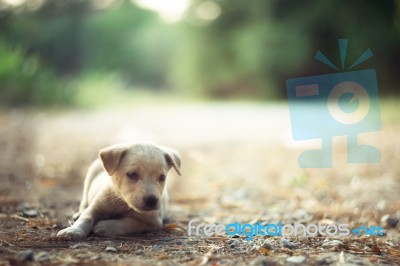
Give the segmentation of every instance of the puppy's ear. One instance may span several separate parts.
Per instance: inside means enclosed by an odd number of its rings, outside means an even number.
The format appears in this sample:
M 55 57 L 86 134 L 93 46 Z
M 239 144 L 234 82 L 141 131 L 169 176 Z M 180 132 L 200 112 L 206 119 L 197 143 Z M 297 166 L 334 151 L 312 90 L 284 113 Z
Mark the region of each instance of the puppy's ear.
M 122 159 L 126 153 L 126 147 L 124 146 L 119 145 L 116 145 L 100 150 L 99 155 L 103 165 L 109 176 L 112 176 L 118 168 Z
M 181 164 L 181 160 L 180 156 L 177 151 L 167 147 L 161 147 L 162 151 L 163 150 L 166 161 L 170 169 L 172 166 L 178 174 L 181 175 L 180 170 Z

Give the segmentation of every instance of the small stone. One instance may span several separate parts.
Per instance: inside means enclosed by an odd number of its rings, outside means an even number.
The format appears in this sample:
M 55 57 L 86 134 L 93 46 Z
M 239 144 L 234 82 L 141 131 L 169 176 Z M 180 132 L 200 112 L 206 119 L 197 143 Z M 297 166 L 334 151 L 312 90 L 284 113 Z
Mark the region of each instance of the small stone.
M 137 255 L 143 255 L 144 253 L 143 249 L 140 249 L 134 252 L 136 256 Z
M 327 241 L 323 244 L 322 243 L 322 247 L 327 248 L 341 246 L 345 245 L 340 241 L 338 240 L 329 240 Z
M 152 246 L 152 250 L 155 251 L 157 251 L 161 249 L 161 245 L 156 244 Z
M 240 241 L 238 240 L 232 240 L 234 241 L 230 241 L 230 243 L 228 243 L 230 248 L 235 248 L 239 246 L 240 246 Z
M 97 254 L 92 256 L 88 259 L 92 260 L 96 260 L 100 258 L 101 257 Z
M 109 246 L 105 248 L 105 252 L 115 253 L 118 252 L 117 248 L 116 248 L 112 246 Z
M 88 254 L 84 253 L 79 253 L 81 254 L 76 254 L 76 258 L 80 259 L 84 259 L 88 257 Z
M 18 253 L 16 259 L 21 262 L 35 261 L 34 260 L 34 252 L 32 250 L 28 249 L 29 250 L 25 250 Z
M 264 256 L 259 256 L 250 262 L 250 266 L 271 266 L 276 265 L 276 263 L 268 258 Z
M 335 253 L 324 253 L 316 258 L 317 262 L 317 265 L 334 265 L 337 260 L 337 254 Z
M 179 257 L 182 256 L 186 256 L 186 252 L 184 251 L 178 251 L 174 253 L 174 255 Z
M 38 213 L 36 210 L 32 209 L 28 210 L 24 210 L 22 211 L 23 215 L 23 216 L 32 218 L 37 217 Z
M 90 245 L 85 243 L 78 243 L 73 245 L 69 248 L 76 249 L 82 248 L 86 248 L 90 247 Z
M 286 248 L 293 249 L 297 249 L 298 247 L 299 246 L 295 243 L 289 241 L 285 239 L 282 239 L 282 246 Z
M 47 252 L 41 252 L 39 253 L 38 253 L 36 257 L 37 257 L 37 260 L 41 262 L 50 260 L 50 258 Z
M 303 264 L 305 262 L 306 258 L 303 256 L 294 256 L 287 258 L 286 262 L 290 264 Z
M 265 240 L 262 246 L 262 248 L 264 248 L 269 250 L 273 250 L 273 248 L 272 244 L 269 240 Z
M 19 211 L 22 211 L 26 209 L 31 209 L 32 207 L 33 206 L 29 203 L 25 202 L 23 203 L 17 207 L 18 212 Z
M 391 216 L 387 214 L 381 218 L 381 223 L 383 227 L 388 228 L 395 228 L 400 220 L 395 217 Z

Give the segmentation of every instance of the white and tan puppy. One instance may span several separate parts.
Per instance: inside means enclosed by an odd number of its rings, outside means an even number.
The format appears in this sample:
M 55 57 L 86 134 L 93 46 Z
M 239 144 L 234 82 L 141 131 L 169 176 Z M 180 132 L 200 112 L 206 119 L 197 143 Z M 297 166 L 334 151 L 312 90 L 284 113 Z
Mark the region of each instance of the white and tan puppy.
M 88 171 L 84 185 L 83 197 L 81 202 L 77 220 L 73 225 L 58 232 L 57 236 L 65 236 L 75 240 L 83 239 L 92 232 L 99 235 L 120 235 L 152 231 L 162 228 L 162 224 L 168 200 L 168 193 L 165 185 L 167 173 L 172 166 L 180 176 L 180 170 L 181 158 L 175 150 L 148 142 L 141 143 L 119 144 L 101 150 L 99 154 L 100 158 L 93 162 Z

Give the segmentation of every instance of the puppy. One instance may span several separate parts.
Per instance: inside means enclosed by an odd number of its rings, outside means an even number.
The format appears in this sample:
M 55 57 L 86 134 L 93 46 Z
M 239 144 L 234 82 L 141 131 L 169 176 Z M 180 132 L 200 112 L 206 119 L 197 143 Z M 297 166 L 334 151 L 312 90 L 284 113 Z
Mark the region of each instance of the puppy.
M 111 235 L 111 236 L 153 231 L 161 228 L 168 200 L 168 193 L 165 184 L 168 171 L 172 166 L 180 176 L 181 158 L 175 150 L 147 142 L 143 143 L 118 144 L 101 150 L 99 154 L 99 159 L 93 162 L 88 171 L 84 184 L 83 196 L 77 216 L 78 218 L 73 225 L 58 232 L 57 236 L 65 236 L 74 240 L 84 239 L 92 232 L 98 235 Z

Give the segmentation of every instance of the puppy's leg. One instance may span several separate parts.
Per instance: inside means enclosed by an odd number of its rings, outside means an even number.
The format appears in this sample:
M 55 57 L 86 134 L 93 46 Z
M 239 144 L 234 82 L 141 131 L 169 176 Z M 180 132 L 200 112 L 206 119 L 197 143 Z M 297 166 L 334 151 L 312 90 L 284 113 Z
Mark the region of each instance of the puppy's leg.
M 88 206 L 90 201 L 89 196 L 89 192 L 92 182 L 98 175 L 100 173 L 103 171 L 102 165 L 100 160 L 98 159 L 93 162 L 89 168 L 85 178 L 84 185 L 83 194 L 82 199 L 80 203 L 79 211 L 74 214 L 73 218 L 75 222 Z
M 87 236 L 91 231 L 96 220 L 96 217 L 92 209 L 92 208 L 89 207 L 81 214 L 79 218 L 73 225 L 62 230 L 57 233 L 57 236 L 65 236 L 73 240 L 80 240 L 86 238 Z
M 124 218 L 112 220 L 103 220 L 98 222 L 94 227 L 93 232 L 98 235 L 102 235 L 115 236 L 119 235 L 139 233 L 160 229 L 162 226 L 161 218 L 159 223 L 150 224 L 131 217 L 124 217 Z

